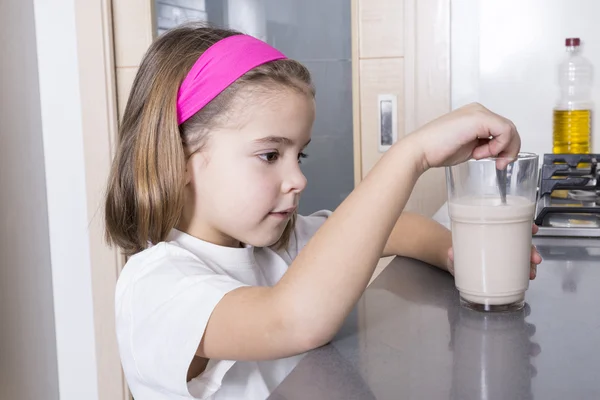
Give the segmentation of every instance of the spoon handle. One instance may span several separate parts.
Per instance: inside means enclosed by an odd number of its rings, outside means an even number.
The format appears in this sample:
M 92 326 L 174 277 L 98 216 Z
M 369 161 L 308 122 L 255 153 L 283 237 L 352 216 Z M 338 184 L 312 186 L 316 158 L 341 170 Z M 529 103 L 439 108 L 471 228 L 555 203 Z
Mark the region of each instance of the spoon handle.
M 507 181 L 507 171 L 506 169 L 500 170 L 501 169 L 496 169 L 497 184 L 498 184 L 500 194 L 501 198 L 502 204 L 506 204 L 507 184 L 506 179 Z

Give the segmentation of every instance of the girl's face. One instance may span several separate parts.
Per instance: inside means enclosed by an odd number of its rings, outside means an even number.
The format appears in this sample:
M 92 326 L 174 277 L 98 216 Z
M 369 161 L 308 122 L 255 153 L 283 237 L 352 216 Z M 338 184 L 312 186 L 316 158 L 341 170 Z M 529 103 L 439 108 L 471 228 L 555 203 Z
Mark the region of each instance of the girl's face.
M 302 173 L 299 165 L 304 149 L 310 140 L 315 114 L 314 100 L 310 96 L 291 90 L 283 90 L 272 93 L 255 95 L 249 104 L 235 107 L 239 112 L 228 120 L 228 126 L 210 131 L 207 144 L 203 150 L 191 156 L 187 164 L 186 199 L 180 229 L 201 239 L 220 245 L 236 247 L 243 243 L 259 247 L 271 246 L 278 241 L 298 204 L 300 195 L 306 185 L 306 179 Z

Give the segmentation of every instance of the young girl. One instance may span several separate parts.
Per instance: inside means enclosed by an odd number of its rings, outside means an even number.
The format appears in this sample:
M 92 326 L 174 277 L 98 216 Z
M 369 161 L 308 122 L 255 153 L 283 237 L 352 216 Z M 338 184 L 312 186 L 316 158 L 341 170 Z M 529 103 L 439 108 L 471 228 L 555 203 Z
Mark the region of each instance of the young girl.
M 410 256 L 447 270 L 452 237 L 447 229 L 427 218 L 402 212 L 417 178 L 428 169 L 500 154 L 514 157 L 521 143 L 513 123 L 477 105 L 470 105 L 439 118 L 397 142 L 337 209 L 300 217 L 295 211 L 306 182 L 299 165 L 310 139 L 315 114 L 314 91 L 307 69 L 262 41 L 232 31 L 187 25 L 163 34 L 149 49 L 140 66 L 125 111 L 107 193 L 106 210 L 107 238 L 131 256 L 120 276 L 116 290 L 117 335 L 123 368 L 135 400 L 180 399 L 264 399 L 294 367 L 300 354 L 329 342 L 365 289 L 380 257 L 388 255 Z M 532 262 L 540 262 L 539 255 L 532 251 Z

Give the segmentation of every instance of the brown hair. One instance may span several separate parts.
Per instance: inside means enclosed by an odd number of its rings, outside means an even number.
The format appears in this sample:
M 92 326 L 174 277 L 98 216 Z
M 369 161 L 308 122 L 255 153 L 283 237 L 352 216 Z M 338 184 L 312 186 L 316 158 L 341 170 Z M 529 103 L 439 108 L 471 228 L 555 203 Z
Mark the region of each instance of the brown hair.
M 178 125 L 176 106 L 178 88 L 188 72 L 202 53 L 219 40 L 240 33 L 232 30 L 214 28 L 192 22 L 172 29 L 155 40 L 144 56 L 134 81 L 120 126 L 117 151 L 112 164 L 108 185 L 105 206 L 106 238 L 109 244 L 121 247 L 126 254 L 131 255 L 166 239 L 168 234 L 178 223 L 183 207 L 185 162 L 190 156 L 203 148 L 210 130 L 224 122 L 233 107 L 233 99 L 243 90 L 257 91 L 262 87 L 269 90 L 287 88 L 314 96 L 314 90 L 308 70 L 297 61 L 286 59 L 269 62 L 249 71 L 183 124 Z M 295 214 L 288 224 L 276 247 L 287 246 L 296 218 Z

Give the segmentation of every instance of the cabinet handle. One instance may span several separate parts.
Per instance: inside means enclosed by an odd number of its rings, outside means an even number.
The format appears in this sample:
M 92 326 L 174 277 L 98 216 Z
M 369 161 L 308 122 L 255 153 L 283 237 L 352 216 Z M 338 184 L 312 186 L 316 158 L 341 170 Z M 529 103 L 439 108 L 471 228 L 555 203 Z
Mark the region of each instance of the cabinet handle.
M 392 94 L 380 94 L 378 97 L 378 108 L 379 112 L 378 125 L 379 128 L 378 133 L 378 148 L 379 152 L 386 152 L 391 146 L 391 145 L 397 141 L 398 132 L 397 125 L 397 96 Z

